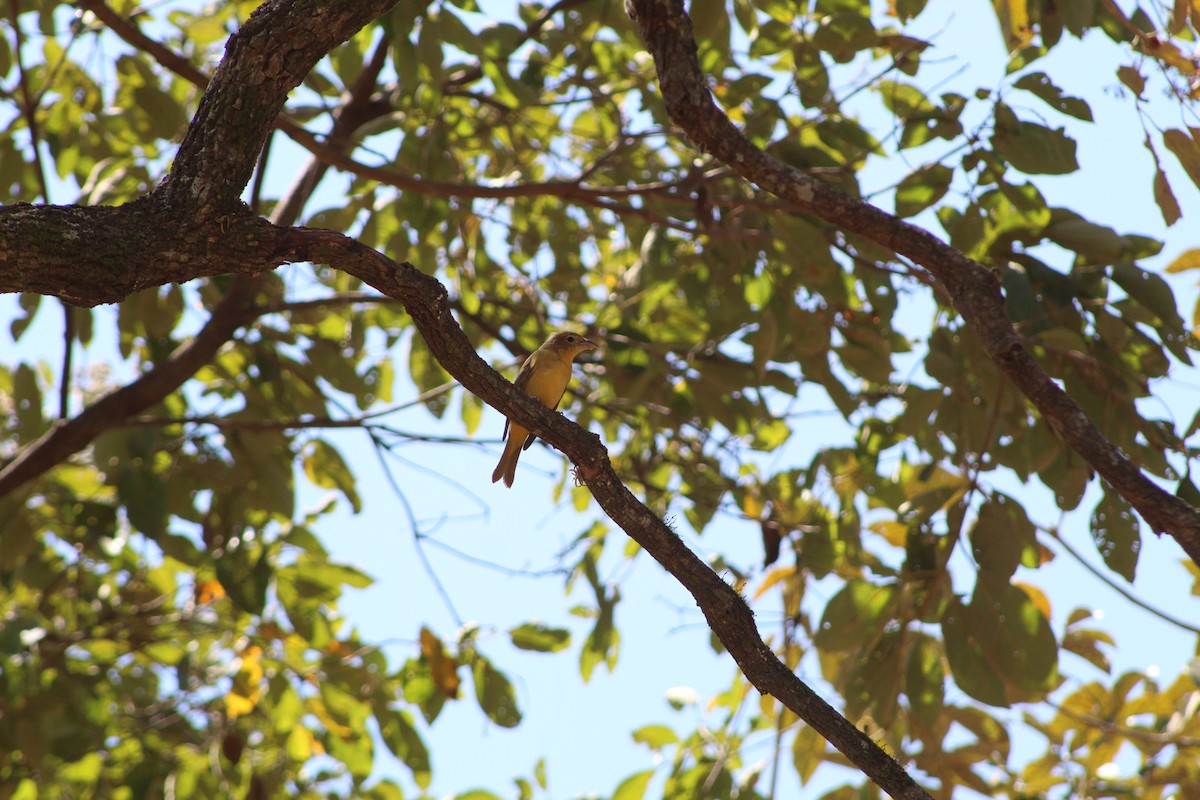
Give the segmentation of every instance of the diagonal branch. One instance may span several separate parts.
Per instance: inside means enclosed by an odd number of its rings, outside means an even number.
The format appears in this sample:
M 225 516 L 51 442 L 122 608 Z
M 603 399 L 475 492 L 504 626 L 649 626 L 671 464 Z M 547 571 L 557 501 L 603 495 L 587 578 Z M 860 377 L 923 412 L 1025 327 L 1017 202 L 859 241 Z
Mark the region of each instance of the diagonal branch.
M 315 0 L 269 0 L 257 9 L 227 45 L 225 55 L 213 77 L 175 157 L 171 173 L 151 195 L 155 202 L 183 217 L 205 219 L 237 208 L 239 195 L 249 181 L 262 146 L 274 128 L 288 95 L 325 55 L 386 11 L 396 0 L 340 0 L 336 4 Z
M 130 416 L 157 405 L 211 360 L 219 348 L 232 338 L 237 329 L 257 317 L 251 303 L 255 293 L 243 290 L 243 285 L 256 279 L 240 275 L 232 284 L 230 292 L 214 309 L 211 317 L 202 330 L 153 370 L 95 401 L 73 418 L 56 422 L 38 439 L 24 448 L 14 460 L 0 468 L 0 497 L 59 464 L 88 445 L 97 436 Z
M 335 232 L 297 228 L 281 233 L 290 259 L 328 264 L 350 274 L 404 304 L 421 335 L 441 365 L 468 390 L 563 452 L 574 463 L 577 477 L 584 482 L 607 515 L 690 591 L 711 628 L 757 690 L 774 696 L 816 730 L 894 799 L 929 800 L 928 796 L 903 768 L 787 668 L 758 634 L 753 614 L 743 598 L 687 547 L 666 524 L 635 497 L 616 474 L 601 439 L 522 393 L 480 358 L 453 317 L 447 292 L 440 282 L 407 264 L 399 264 L 358 242 Z
M 1195 562 L 1200 565 L 1200 511 L 1151 481 L 1103 435 L 1076 402 L 1055 383 L 1032 356 L 1006 314 L 996 274 L 925 231 L 871 205 L 848 196 L 768 155 L 745 137 L 713 101 L 699 63 L 691 23 L 680 0 L 631 0 L 645 41 L 656 65 L 663 98 L 670 116 L 697 148 L 718 158 L 749 181 L 812 214 L 906 256 L 925 268 L 945 289 L 959 314 L 1006 376 L 1034 404 L 1067 445 L 1077 452 L 1138 511 L 1155 532 L 1171 534 Z
M 198 225 L 199 238 L 180 238 L 174 230 L 153 237 L 151 227 L 137 227 L 139 216 L 155 221 L 139 206 L 73 208 L 19 206 L 0 209 L 0 290 L 31 290 L 30 275 L 38 278 L 38 291 L 79 301 L 116 300 L 119 292 L 214 274 L 258 275 L 267 267 L 294 261 L 325 263 L 350 274 L 405 305 L 415 325 L 441 365 L 465 387 L 566 454 L 605 512 L 691 592 L 711 627 L 751 683 L 762 692 L 773 695 L 815 729 L 869 777 L 896 798 L 928 800 L 928 796 L 896 762 L 802 682 L 776 656 L 757 632 L 753 615 L 741 596 L 686 547 L 682 540 L 627 489 L 617 475 L 599 438 L 519 391 L 479 357 L 454 318 L 447 291 L 438 280 L 406 264 L 398 264 L 359 242 L 332 231 L 276 227 L 245 212 Z M 65 280 L 72 271 L 103 271 L 111 266 L 50 251 L 28 252 L 5 244 L 15 241 L 43 242 L 44 238 L 19 231 L 36 219 L 56 225 L 68 214 L 72 233 L 93 244 L 90 253 L 108 253 L 114 243 L 133 238 L 139 242 L 137 285 L 93 286 L 96 296 L 89 297 Z M 84 426 L 97 421 L 85 411 L 64 434 L 78 450 L 98 431 Z M 0 476 L 0 493 L 20 483 L 19 475 L 11 464 Z M 68 439 L 60 439 L 54 446 L 41 441 L 32 450 L 47 452 Z M 125 418 L 133 405 L 111 401 Z
M 128 384 L 99 398 L 72 419 L 60 420 L 0 469 L 0 498 L 85 448 L 100 433 L 159 404 L 212 359 L 240 328 L 275 309 L 255 306 L 261 280 L 256 274 L 280 264 L 273 236 L 260 236 L 262 230 L 273 231 L 265 222 L 243 216 L 236 227 L 226 219 L 217 222 L 224 240 L 243 225 L 259 232 L 238 240 L 236 246 L 255 243 L 232 254 L 206 247 L 215 237 L 209 232 L 183 232 L 181 241 L 158 243 L 162 251 L 175 254 L 186 241 L 193 255 L 197 249 L 207 249 L 207 269 L 192 259 L 171 259 L 190 271 L 174 278 L 183 281 L 202 276 L 238 272 L 225 296 L 214 308 L 201 330 L 163 361 Z M 173 221 L 179 219 L 168 208 L 159 210 L 162 222 L 142 201 L 120 208 L 60 209 L 53 207 L 13 207 L 0 220 L 0 268 L 7 254 L 17 268 L 17 276 L 0 275 L 0 290 L 35 291 L 79 302 L 117 301 L 143 286 L 162 285 L 163 280 L 143 282 L 135 267 L 155 248 L 139 232 L 151 238 L 166 231 L 172 240 L 179 235 Z M 348 146 L 353 132 L 376 114 L 370 96 L 385 64 L 386 44 L 380 44 L 336 113 L 329 137 L 331 150 Z M 328 166 L 314 156 L 276 207 L 271 221 L 280 225 L 293 225 Z M 20 241 L 37 241 L 20 230 L 32 231 L 50 221 L 60 223 L 76 235 L 63 238 L 68 246 L 57 263 L 43 252 L 21 264 Z M 89 255 L 103 263 L 92 269 L 70 254 L 75 241 L 89 241 Z M 38 282 L 6 285 L 5 277 L 32 278 Z M 142 35 L 131 23 L 123 35 Z M 89 7 L 108 10 L 104 3 L 89 3 Z M 114 275 L 114 267 L 126 272 Z M 3 242 L 14 243 L 10 251 Z
M 36 291 L 87 304 L 118 300 L 139 289 L 216 274 L 252 276 L 290 260 L 326 263 L 343 270 L 405 304 L 423 338 L 443 366 L 466 387 L 567 454 L 605 512 L 690 591 L 718 637 L 756 688 L 779 698 L 893 797 L 927 800 L 927 796 L 902 768 L 795 676 L 762 641 L 748 605 L 621 483 L 599 438 L 526 396 L 491 368 L 476 353 L 453 316 L 446 290 L 437 280 L 337 233 L 276 226 L 249 213 L 236 202 L 285 96 L 320 55 L 300 42 L 307 37 L 334 47 L 329 29 L 352 35 L 349 19 L 369 22 L 368 8 L 382 8 L 383 2 L 316 3 L 312 0 L 273 0 L 262 7 L 231 42 L 177 158 L 172 176 L 146 200 L 118 208 L 72 208 L 17 206 L 0 209 L 0 291 Z M 63 457 L 87 443 L 105 416 L 90 409 L 31 450 Z M 161 399 L 171 380 L 152 387 L 137 382 L 95 406 L 125 417 Z M 261 311 L 250 305 L 253 292 L 238 292 L 229 302 L 244 303 L 247 315 Z M 233 89 L 223 84 L 257 82 L 273 89 Z M 20 459 L 32 473 L 37 460 L 28 450 Z M 21 472 L 10 470 L 8 489 L 20 482 Z M 233 333 L 212 332 L 218 346 Z M 346 14 L 338 23 L 329 20 L 334 8 Z M 232 313 L 224 324 L 236 326 L 241 318 Z M 248 124 L 238 123 L 252 104 Z M 188 375 L 187 364 L 179 364 L 179 375 Z M 189 219 L 182 229 L 170 220 Z M 90 244 L 83 254 L 76 243 Z

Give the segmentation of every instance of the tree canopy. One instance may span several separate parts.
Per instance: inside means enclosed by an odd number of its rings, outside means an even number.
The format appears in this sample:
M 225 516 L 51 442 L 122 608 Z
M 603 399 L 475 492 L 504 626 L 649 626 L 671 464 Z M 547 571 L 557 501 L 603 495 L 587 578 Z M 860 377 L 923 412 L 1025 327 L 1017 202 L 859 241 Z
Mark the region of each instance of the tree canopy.
M 1200 268 L 1200 248 L 1163 254 L 1164 231 L 1183 220 L 1200 181 L 1195 48 L 1200 5 L 1184 0 L 1128 9 L 1110 0 L 1005 0 L 992 5 L 1009 60 L 968 92 L 944 88 L 973 45 L 936 35 L 955 3 L 851 0 L 559 0 L 551 5 L 365 0 L 145 4 L 6 0 L 0 47 L 0 227 L 0 291 L 17 295 L 0 373 L 0 795 L 398 797 L 434 787 L 428 738 L 446 704 L 472 699 L 493 726 L 522 724 L 513 678 L 468 624 L 452 635 L 422 626 L 399 663 L 345 619 L 338 602 L 371 577 L 330 557 L 325 524 L 338 506 L 363 509 L 362 474 L 386 468 L 347 454 L 332 430 L 355 429 L 382 458 L 417 436 L 392 424 L 400 410 L 423 406 L 444 452 L 490 437 L 485 404 L 512 418 L 567 456 L 555 489 L 587 522 L 558 564 L 588 635 L 534 620 L 505 632 L 518 650 L 572 654 L 583 681 L 620 659 L 620 582 L 601 566 L 653 558 L 690 593 L 740 675 L 711 705 L 722 721 L 682 736 L 660 725 L 634 732 L 664 763 L 594 788 L 622 800 L 660 790 L 664 797 L 772 797 L 782 767 L 809 783 L 828 764 L 856 770 L 825 798 L 1200 796 L 1200 674 L 1112 673 L 1110 655 L 1121 644 L 1084 603 L 1055 610 L 1040 570 L 1055 559 L 1080 560 L 1089 533 L 1103 580 L 1126 592 L 1148 547 L 1183 560 L 1200 595 L 1200 494 L 1189 468 L 1200 418 L 1166 389 L 1192 366 L 1194 328 L 1164 275 Z M 500 373 L 560 327 L 588 332 L 604 351 L 580 367 L 559 415 L 514 389 Z M 1140 170 L 1132 153 L 1147 154 L 1142 197 L 1114 198 L 1109 217 L 1088 218 L 1063 188 L 1068 175 Z M 1080 164 L 1078 142 L 1096 136 L 1099 104 L 1140 121 L 1141 137 L 1112 143 L 1110 163 Z M 754 563 L 731 551 L 703 561 L 683 542 L 721 524 L 754 540 Z M 1087 96 L 1053 56 L 1079 44 L 1108 82 L 1106 96 Z M 27 336 L 59 304 L 63 310 L 57 370 Z M 775 736 L 770 782 L 742 751 L 748 737 Z M 1159 232 L 1127 230 L 1121 203 L 1157 207 Z M 423 466 L 480 487 L 447 455 Z M 547 791 L 539 770 L 515 780 L 522 799 Z M 380 747 L 406 765 L 404 777 L 379 776 Z M 296 501 L 311 486 L 337 498 L 311 509 Z M 1190 638 L 1196 623 L 1150 607 Z M 770 608 L 782 622 L 772 633 L 753 616 Z M 1013 754 L 1019 736 L 1042 752 Z M 820 693 L 798 676 L 819 673 Z

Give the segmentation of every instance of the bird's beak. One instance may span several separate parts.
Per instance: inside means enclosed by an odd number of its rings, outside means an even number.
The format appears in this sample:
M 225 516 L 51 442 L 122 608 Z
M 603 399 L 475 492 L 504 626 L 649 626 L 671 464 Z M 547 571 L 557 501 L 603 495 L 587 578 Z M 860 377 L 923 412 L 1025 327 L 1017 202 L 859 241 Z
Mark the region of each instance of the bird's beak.
M 592 341 L 588 339 L 584 338 L 582 341 L 583 346 L 582 350 L 584 351 L 599 350 L 599 345 Z

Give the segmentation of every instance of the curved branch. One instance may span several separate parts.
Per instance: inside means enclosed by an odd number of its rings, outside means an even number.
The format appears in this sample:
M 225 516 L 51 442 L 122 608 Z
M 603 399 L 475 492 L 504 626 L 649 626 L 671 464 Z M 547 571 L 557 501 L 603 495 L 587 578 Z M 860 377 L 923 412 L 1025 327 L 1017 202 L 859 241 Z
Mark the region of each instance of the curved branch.
M 0 209 L 0 291 L 32 291 L 87 305 L 118 301 L 143 288 L 221 274 L 236 273 L 228 291 L 199 332 L 163 361 L 128 384 L 96 400 L 72 419 L 57 422 L 0 469 L 0 498 L 86 447 L 97 435 L 160 403 L 214 357 L 239 329 L 276 308 L 254 306 L 260 282 L 256 275 L 285 262 L 277 254 L 276 227 L 247 213 L 243 206 L 203 227 L 182 231 L 177 222 L 188 214 L 160 204 L 156 209 L 144 199 L 119 208 L 75 208 L 19 205 Z M 329 140 L 346 147 L 354 131 L 375 115 L 370 95 L 385 63 L 387 47 L 382 42 L 335 114 Z M 275 208 L 272 222 L 291 226 L 328 167 L 314 156 Z M 120 33 L 133 43 L 142 44 L 140 31 L 128 21 Z M 152 252 L 162 254 L 155 260 L 156 278 L 138 272 Z M 89 8 L 122 21 L 103 3 L 89 2 Z M 221 80 L 243 80 L 231 72 L 218 73 Z M 85 252 L 79 252 L 78 242 L 89 242 Z
M 276 227 L 235 202 L 286 94 L 319 55 L 299 42 L 301 29 L 332 48 L 331 29 L 351 35 L 346 19 L 369 20 L 367 9 L 381 9 L 383 2 L 316 3 L 312 0 L 273 0 L 260 9 L 231 42 L 176 161 L 176 171 L 149 199 L 119 208 L 67 208 L 20 206 L 0 208 L 0 291 L 35 291 L 90 305 L 118 300 L 138 289 L 218 274 L 255 275 L 287 261 L 312 261 L 340 268 L 405 304 L 423 338 L 443 366 L 468 389 L 566 453 L 604 511 L 691 592 L 713 630 L 755 687 L 780 699 L 893 796 L 926 800 L 927 796 L 902 768 L 795 676 L 762 640 L 748 605 L 621 483 L 599 438 L 517 390 L 477 355 L 453 316 L 446 290 L 436 279 L 334 232 Z M 47 435 L 47 440 L 22 454 L 23 465 L 9 465 L 9 488 L 36 471 L 38 452 L 43 463 L 84 446 L 108 414 L 126 416 L 171 390 L 171 380 L 153 386 L 135 383 Z M 262 82 L 272 90 L 231 89 L 222 84 Z M 343 25 L 330 23 L 331 8 L 344 12 Z M 185 231 L 168 222 L 182 218 L 191 220 Z M 248 304 L 252 293 L 237 292 L 235 302 Z M 248 124 L 235 123 L 254 104 Z M 179 380 L 190 372 L 180 363 Z M 81 255 L 80 241 L 89 245 Z
M 638 216 L 656 224 L 689 233 L 696 233 L 693 229 L 641 207 L 619 202 L 613 198 L 653 193 L 671 200 L 668 190 L 678 187 L 680 182 L 662 182 L 644 186 L 620 187 L 588 187 L 582 183 L 598 165 L 598 161 L 577 179 L 499 186 L 427 180 L 395 169 L 367 165 L 356 160 L 347 152 L 345 139 L 336 135 L 337 129 L 322 139 L 280 112 L 274 121 L 276 127 L 317 159 L 322 168 L 334 167 L 351 174 L 403 190 L 441 197 L 499 199 L 553 195 L 622 215 Z M 162 66 L 201 89 L 208 87 L 209 77 L 184 57 L 144 33 L 132 20 L 116 11 L 103 0 L 80 0 L 80 6 L 90 12 L 128 44 L 150 55 Z M 585 0 L 561 0 L 544 11 L 527 28 L 521 40 L 532 38 L 554 14 L 589 1 Z M 482 69 L 473 67 L 451 78 L 448 87 L 458 86 L 482 77 Z M 365 110 L 361 124 L 391 111 L 390 103 L 383 101 Z M 376 59 L 387 55 L 387 48 L 382 46 L 376 50 Z M 350 93 L 357 95 L 361 87 L 357 86 Z M 295 186 L 304 185 L 298 178 Z
M 96 436 L 131 416 L 158 404 L 210 361 L 218 349 L 233 336 L 237 329 L 257 316 L 250 304 L 255 293 L 242 290 L 242 285 L 254 278 L 239 277 L 200 332 L 153 370 L 91 404 L 73 419 L 57 421 L 40 438 L 24 448 L 15 459 L 0 469 L 0 497 L 55 466 L 88 445 Z
M 843 193 L 771 157 L 747 139 L 713 101 L 699 63 L 691 23 L 680 0 L 631 0 L 645 41 L 655 63 L 665 104 L 670 116 L 697 148 L 717 157 L 749 181 L 816 216 L 900 253 L 924 267 L 945 288 L 954 306 L 1000 369 L 1038 409 L 1067 445 L 1078 453 L 1137 510 L 1155 532 L 1171 534 L 1194 561 L 1200 565 L 1200 511 L 1152 482 L 1104 436 L 1086 414 L 1042 369 L 1013 327 L 1005 311 L 997 274 L 947 245 L 931 233 Z
M 453 317 L 447 292 L 440 282 L 407 264 L 399 264 L 359 242 L 332 231 L 296 228 L 281 233 L 291 259 L 328 264 L 344 271 L 405 304 L 414 323 L 439 363 L 467 389 L 565 454 L 575 466 L 575 474 L 589 489 L 603 511 L 690 592 L 712 629 L 748 679 L 761 692 L 771 694 L 821 734 L 865 774 L 894 797 L 914 800 L 930 798 L 900 765 L 789 670 L 759 635 L 750 607 L 665 524 L 631 493 L 614 471 L 601 439 L 522 393 L 480 358 Z
M 298 85 L 319 60 L 393 5 L 396 0 L 340 0 L 336 4 L 318 0 L 269 0 L 253 12 L 237 34 L 230 39 L 223 58 L 177 152 L 171 172 L 151 196 L 160 207 L 171 209 L 180 218 L 204 219 L 237 208 L 239 195 L 249 181 L 260 150 L 274 126 L 290 91 Z

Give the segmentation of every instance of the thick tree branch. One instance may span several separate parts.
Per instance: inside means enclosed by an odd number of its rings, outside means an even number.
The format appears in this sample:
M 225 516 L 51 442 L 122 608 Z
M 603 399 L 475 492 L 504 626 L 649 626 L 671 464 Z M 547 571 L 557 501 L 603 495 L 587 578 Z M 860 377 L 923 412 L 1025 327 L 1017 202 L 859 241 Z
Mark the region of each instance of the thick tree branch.
M 440 364 L 467 389 L 562 451 L 575 464 L 576 472 L 608 516 L 690 591 L 710 626 L 753 685 L 761 692 L 774 696 L 829 741 L 872 780 L 896 798 L 929 800 L 927 795 L 900 766 L 869 738 L 830 706 L 785 666 L 759 636 L 752 612 L 741 597 L 689 549 L 675 533 L 632 494 L 614 471 L 605 446 L 596 436 L 519 391 L 479 357 L 453 317 L 447 293 L 440 282 L 406 264 L 399 264 L 358 242 L 330 231 L 295 229 L 283 235 L 292 259 L 331 264 L 405 304 L 418 330 Z
M 91 207 L 14 206 L 0 209 L 0 291 L 26 291 L 54 295 L 82 305 L 115 302 L 145 287 L 163 284 L 138 272 L 150 253 L 161 254 L 153 260 L 156 270 L 184 269 L 174 280 L 185 281 L 198 277 L 233 273 L 237 276 L 200 331 L 158 365 L 126 385 L 96 400 L 73 419 L 59 421 L 0 469 L 0 498 L 85 448 L 99 434 L 157 405 L 212 359 L 240 328 L 273 309 L 254 306 L 260 282 L 255 276 L 284 262 L 277 253 L 276 229 L 237 206 L 231 214 L 201 228 L 181 229 L 177 221 L 186 214 L 143 200 L 119 208 Z M 370 98 L 385 61 L 386 47 L 382 42 L 336 113 L 329 140 L 346 147 L 354 130 L 378 114 Z M 293 224 L 328 166 L 314 156 L 274 210 L 272 222 L 285 226 Z M 118 21 L 124 20 L 99 1 L 88 6 Z M 142 44 L 137 27 L 130 24 L 123 34 Z M 293 75 L 292 85 L 298 84 L 305 74 Z
M 700 150 L 714 155 L 752 183 L 822 219 L 907 256 L 928 270 L 945 288 L 954 306 L 1004 373 L 1038 409 L 1067 445 L 1078 453 L 1137 510 L 1156 533 L 1170 533 L 1196 563 L 1200 564 L 1200 511 L 1152 482 L 1100 432 L 1079 406 L 1051 379 L 1029 352 L 1005 312 L 997 274 L 950 247 L 930 233 L 866 203 L 850 197 L 772 157 L 749 141 L 714 103 L 699 65 L 691 24 L 680 0 L 631 0 L 645 41 L 655 63 L 666 108 L 674 121 Z
M 171 173 L 151 195 L 157 203 L 183 218 L 203 218 L 228 212 L 238 205 L 238 198 L 251 177 L 257 157 L 290 92 L 328 52 L 348 39 L 394 4 L 395 0 L 341 0 L 334 4 L 321 0 L 270 0 L 257 8 L 230 43 L 177 153 Z
M 258 316 L 250 305 L 255 293 L 241 289 L 239 280 L 235 280 L 230 292 L 214 309 L 203 329 L 152 371 L 92 403 L 74 418 L 56 421 L 39 439 L 22 449 L 15 459 L 0 469 L 0 497 L 59 464 L 91 443 L 99 434 L 120 424 L 129 417 L 157 405 L 211 360 L 219 348 L 232 338 L 237 329 Z
M 222 220 L 208 223 L 209 235 L 182 240 L 159 236 L 136 226 L 141 209 L 21 207 L 0 210 L 0 291 L 33 290 L 21 282 L 33 280 L 43 293 L 63 295 L 77 302 L 102 302 L 119 300 L 120 287 L 89 284 L 90 297 L 69 282 L 69 271 L 113 271 L 117 268 L 106 260 L 68 263 L 53 247 L 48 252 L 64 260 L 39 258 L 34 246 L 17 253 L 3 245 L 11 218 L 19 218 L 17 233 L 40 233 L 69 218 L 68 230 L 102 244 L 90 252 L 122 251 L 118 242 L 140 238 L 144 246 L 136 260 L 148 266 L 124 283 L 125 291 L 186 279 L 184 267 L 191 267 L 189 278 L 224 273 L 256 274 L 269 266 L 290 261 L 325 263 L 345 271 L 405 305 L 435 357 L 463 386 L 567 454 L 605 512 L 690 591 L 711 627 L 757 689 L 773 695 L 825 737 L 867 775 L 896 798 L 928 798 L 898 764 L 787 669 L 758 635 L 751 609 L 660 520 L 632 495 L 615 473 L 600 439 L 520 392 L 478 356 L 453 317 L 447 293 L 438 281 L 406 264 L 398 264 L 362 244 L 335 232 L 273 226 L 244 212 L 224 219 L 224 229 L 242 232 L 236 236 L 221 236 Z M 97 420 L 84 415 L 59 438 L 79 446 L 55 448 L 39 443 L 30 449 L 63 459 L 98 432 L 85 426 Z M 144 397 L 128 403 L 115 396 L 107 401 L 124 417 L 153 403 Z M 20 472 L 10 478 L 0 476 L 0 493 L 20 482 Z M 39 462 L 23 469 L 43 470 L 50 465 Z M 45 265 L 45 271 L 30 270 L 35 264 Z
M 228 57 L 218 70 L 178 156 L 171 177 L 146 200 L 115 209 L 18 206 L 0 209 L 0 291 L 35 291 L 90 305 L 115 301 L 146 287 L 224 273 L 254 275 L 287 261 L 315 261 L 340 268 L 405 304 L 434 355 L 464 386 L 566 452 L 606 512 L 689 589 L 714 630 L 750 680 L 801 716 L 874 780 L 898 798 L 927 797 L 902 768 L 794 676 L 759 637 L 749 606 L 628 491 L 614 472 L 600 439 L 522 394 L 479 358 L 453 317 L 445 288 L 435 279 L 336 233 L 277 227 L 252 215 L 236 201 L 286 94 L 323 53 L 382 9 L 383 3 L 321 4 L 275 0 L 259 10 L 228 46 Z M 0 493 L 63 459 L 90 441 L 105 421 L 138 413 L 161 399 L 194 371 L 194 363 L 181 357 L 190 351 L 206 359 L 254 309 L 248 305 L 252 292 L 235 292 L 228 302 L 238 304 L 239 313 L 222 314 L 224 327 L 176 354 L 170 379 L 134 383 L 93 405 L 79 417 L 51 431 L 0 475 Z M 332 7 L 342 13 L 337 24 L 328 19 Z M 170 222 L 187 219 L 184 229 Z

